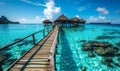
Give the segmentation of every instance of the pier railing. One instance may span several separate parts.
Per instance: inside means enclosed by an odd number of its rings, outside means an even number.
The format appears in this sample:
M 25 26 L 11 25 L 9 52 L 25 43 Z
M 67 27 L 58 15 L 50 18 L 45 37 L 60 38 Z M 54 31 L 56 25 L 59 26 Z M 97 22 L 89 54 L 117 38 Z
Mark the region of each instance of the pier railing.
M 16 42 L 12 42 L 12 43 L 0 48 L 0 52 L 4 51 L 8 51 L 6 49 L 19 43 L 25 40 L 26 39 L 28 39 L 32 37 L 32 41 L 30 42 L 29 43 L 33 42 L 32 43 L 34 47 L 41 39 L 42 41 L 42 38 L 43 38 L 51 31 L 54 26 L 48 26 L 48 27 L 44 29 L 37 32 L 31 34 L 25 37 L 15 41 Z M 2 71 L 2 64 L 0 62 L 0 71 Z M 41 38 L 37 40 L 37 37 L 41 37 L 39 36 L 43 37 Z M 36 37 L 37 34 L 41 34 L 37 36 Z M 23 43 L 23 45 L 24 45 L 24 44 Z
M 52 26 L 50 26 L 46 28 L 36 32 L 35 32 L 25 37 L 20 39 L 7 45 L 6 45 L 0 48 L 0 52 L 3 49 L 7 48 L 18 43 L 18 42 L 20 42 L 32 36 L 32 38 L 34 45 L 36 44 L 35 37 L 35 35 L 42 32 L 42 35 L 43 37 L 46 36 L 51 31 L 52 28 Z M 48 33 L 46 34 L 46 33 Z M 47 31 L 47 32 L 46 32 Z

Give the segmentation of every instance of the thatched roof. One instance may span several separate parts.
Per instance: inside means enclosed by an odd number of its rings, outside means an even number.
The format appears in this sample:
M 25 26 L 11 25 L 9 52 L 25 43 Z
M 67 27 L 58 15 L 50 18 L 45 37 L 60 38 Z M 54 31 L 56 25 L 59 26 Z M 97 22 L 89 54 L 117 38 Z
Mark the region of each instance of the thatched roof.
M 71 18 L 72 21 L 75 22 L 79 22 L 79 20 L 76 16 L 75 18 Z
M 55 22 L 64 21 L 68 21 L 70 19 L 68 18 L 63 14 L 62 15 L 58 17 L 55 21 Z
M 42 22 L 44 23 L 53 23 L 49 20 L 47 19 Z
M 80 22 L 81 23 L 85 23 L 86 21 L 84 19 L 80 19 L 79 23 Z

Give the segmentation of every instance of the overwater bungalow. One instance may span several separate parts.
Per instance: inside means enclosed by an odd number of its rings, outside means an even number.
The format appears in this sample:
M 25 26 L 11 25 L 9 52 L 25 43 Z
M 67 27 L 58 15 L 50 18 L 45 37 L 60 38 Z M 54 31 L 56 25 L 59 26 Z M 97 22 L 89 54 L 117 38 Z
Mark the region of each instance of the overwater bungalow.
M 54 22 L 54 24 L 57 24 L 62 27 L 76 27 L 80 25 L 78 24 L 82 24 L 86 22 L 84 19 L 80 19 L 79 21 L 79 18 L 75 17 L 76 18 L 72 18 L 70 19 L 63 14 L 57 18 Z
M 64 23 L 69 23 L 69 21 L 70 21 L 68 17 L 67 17 L 63 14 L 57 18 L 54 22 L 56 24 L 64 24 L 62 23 L 66 24 Z
M 53 23 L 48 19 L 47 19 L 43 21 L 43 24 L 47 25 L 51 25 Z
M 57 24 L 62 27 L 68 27 L 70 23 L 70 19 L 63 14 L 57 18 L 54 22 L 56 24 Z
M 86 22 L 83 18 L 79 20 L 79 23 L 84 24 Z
M 75 25 L 76 24 L 79 23 L 79 20 L 76 16 L 75 18 L 71 18 L 71 19 Z
M 71 18 L 71 24 L 73 24 L 73 26 L 78 26 L 79 24 L 79 20 L 76 16 L 75 18 Z

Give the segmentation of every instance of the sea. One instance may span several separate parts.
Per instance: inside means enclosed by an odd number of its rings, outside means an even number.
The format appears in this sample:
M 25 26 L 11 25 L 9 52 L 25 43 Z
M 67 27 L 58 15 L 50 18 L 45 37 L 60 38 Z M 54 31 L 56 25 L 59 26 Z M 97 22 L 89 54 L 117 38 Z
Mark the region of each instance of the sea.
M 104 59 L 104 57 L 99 55 L 94 52 L 95 56 L 96 57 L 89 57 L 87 51 L 83 51 L 82 49 L 82 45 L 86 42 L 95 41 L 104 42 L 108 42 L 114 46 L 118 48 L 120 48 L 120 24 L 108 24 L 110 25 L 104 24 L 85 24 L 78 27 L 64 28 L 59 29 L 58 42 L 56 49 L 56 55 L 55 59 L 56 65 L 56 71 L 94 71 L 120 71 L 120 66 L 117 66 L 120 65 L 120 61 L 118 59 L 120 56 L 116 56 L 112 57 L 113 61 L 113 62 L 119 64 L 117 65 L 111 63 L 112 67 L 110 67 L 100 62 Z M 33 24 L 0 24 L 0 48 L 2 48 L 2 47 L 18 40 L 33 33 L 46 28 L 49 26 L 45 26 L 42 24 L 37 24 L 31 23 Z M 32 38 L 31 36 L 23 41 L 12 46 L 4 50 L 1 50 L 0 53 L 0 59 L 2 59 L 2 56 L 6 59 L 1 63 L 4 70 L 8 68 L 10 65 L 11 64 L 20 57 L 20 56 L 31 48 L 33 47 Z M 36 39 L 36 43 L 37 42 L 43 38 L 43 32 L 40 33 L 35 35 Z M 47 29 L 45 34 L 46 36 L 48 32 Z
M 82 48 L 83 43 L 94 41 L 101 42 L 101 43 L 103 42 L 107 42 L 114 46 L 114 47 L 118 47 L 119 49 L 119 53 L 120 51 L 120 24 L 108 24 L 110 25 L 104 24 L 86 24 L 78 27 L 68 28 L 63 28 L 59 30 L 59 42 L 57 46 L 56 53 L 56 71 L 120 71 L 120 61 L 118 59 L 120 56 L 116 56 L 112 57 L 113 61 L 113 63 L 111 63 L 111 66 L 108 66 L 102 63 L 102 60 L 104 60 L 104 57 L 99 55 L 94 52 L 93 52 L 95 55 L 95 57 L 89 57 L 88 55 L 88 51 L 83 51 Z M 117 65 L 113 64 L 115 63 L 119 65 Z
M 0 48 L 6 47 L 5 46 L 17 41 L 23 39 L 21 38 L 25 38 L 25 37 L 30 35 L 36 32 L 39 32 L 37 33 L 34 35 L 35 39 L 35 41 L 36 43 L 40 41 L 45 35 L 47 35 L 52 28 L 52 26 L 45 26 L 42 24 L 38 24 L 33 23 L 29 24 L 0 24 Z M 23 54 L 34 46 L 33 39 L 33 37 L 31 36 L 27 38 L 20 42 L 8 47 L 9 48 L 7 48 L 0 50 L 0 61 L 3 61 L 0 63 L 2 66 L 3 70 L 5 70 L 14 62 L 19 58 L 23 55 L 21 54 Z M 43 32 L 44 29 L 44 34 Z

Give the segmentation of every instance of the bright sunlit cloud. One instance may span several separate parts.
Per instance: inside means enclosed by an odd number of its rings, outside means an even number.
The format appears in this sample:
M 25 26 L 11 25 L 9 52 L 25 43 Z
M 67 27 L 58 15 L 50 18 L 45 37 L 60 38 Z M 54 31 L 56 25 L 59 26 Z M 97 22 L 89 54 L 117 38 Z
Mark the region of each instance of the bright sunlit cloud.
M 104 14 L 108 14 L 109 12 L 106 8 L 102 7 L 99 7 L 95 10 Z
M 99 15 L 98 17 L 90 16 L 88 22 L 107 22 L 107 20 L 105 18 L 107 17 Z
M 41 23 L 42 23 L 43 19 L 44 20 L 46 19 L 39 16 L 36 16 L 36 22 Z
M 85 19 L 88 23 L 88 20 L 99 21 L 110 20 L 113 22 L 111 23 L 120 22 L 120 20 L 118 20 L 120 18 L 120 0 L 114 1 L 116 0 L 103 0 L 105 1 L 99 0 L 0 0 L 0 15 L 6 16 L 7 17 L 14 21 L 14 20 L 20 22 L 18 21 L 27 22 L 41 22 L 45 19 L 51 19 L 49 20 L 54 21 L 59 15 L 63 14 L 68 17 L 70 18 L 73 17 L 79 17 Z M 118 19 L 117 20 L 113 20 L 116 19 Z
M 90 16 L 89 21 L 90 22 L 94 22 L 98 21 L 98 18 L 93 16 Z
M 79 15 L 77 15 L 74 17 L 80 18 Z
M 61 12 L 61 8 L 60 7 L 56 7 L 54 1 L 53 0 L 49 0 L 48 3 L 47 1 L 45 5 L 46 7 L 43 12 L 46 18 L 49 19 L 53 19 L 53 17 L 56 13 L 57 14 Z
M 105 19 L 107 17 L 102 16 L 98 16 L 99 19 Z
M 44 20 L 46 19 L 39 16 L 37 16 L 31 19 L 27 18 L 20 18 L 18 21 L 21 23 L 42 23 L 43 19 Z
M 38 2 L 36 3 L 33 2 L 28 0 L 20 0 L 22 1 L 33 5 L 38 6 L 45 6 L 45 5 Z
M 47 19 L 48 19 L 52 20 L 55 15 L 60 13 L 61 12 L 61 8 L 60 7 L 56 7 L 55 4 L 54 0 L 49 0 L 45 2 L 47 3 L 43 4 L 39 3 L 40 2 L 35 3 L 28 0 L 20 0 L 22 1 L 36 6 L 41 6 L 45 7 L 43 11 L 44 16 L 42 17 L 45 17 L 40 19 L 43 19 L 39 21 L 41 21 L 46 18 Z M 37 16 L 37 18 L 38 18 L 38 17 Z

